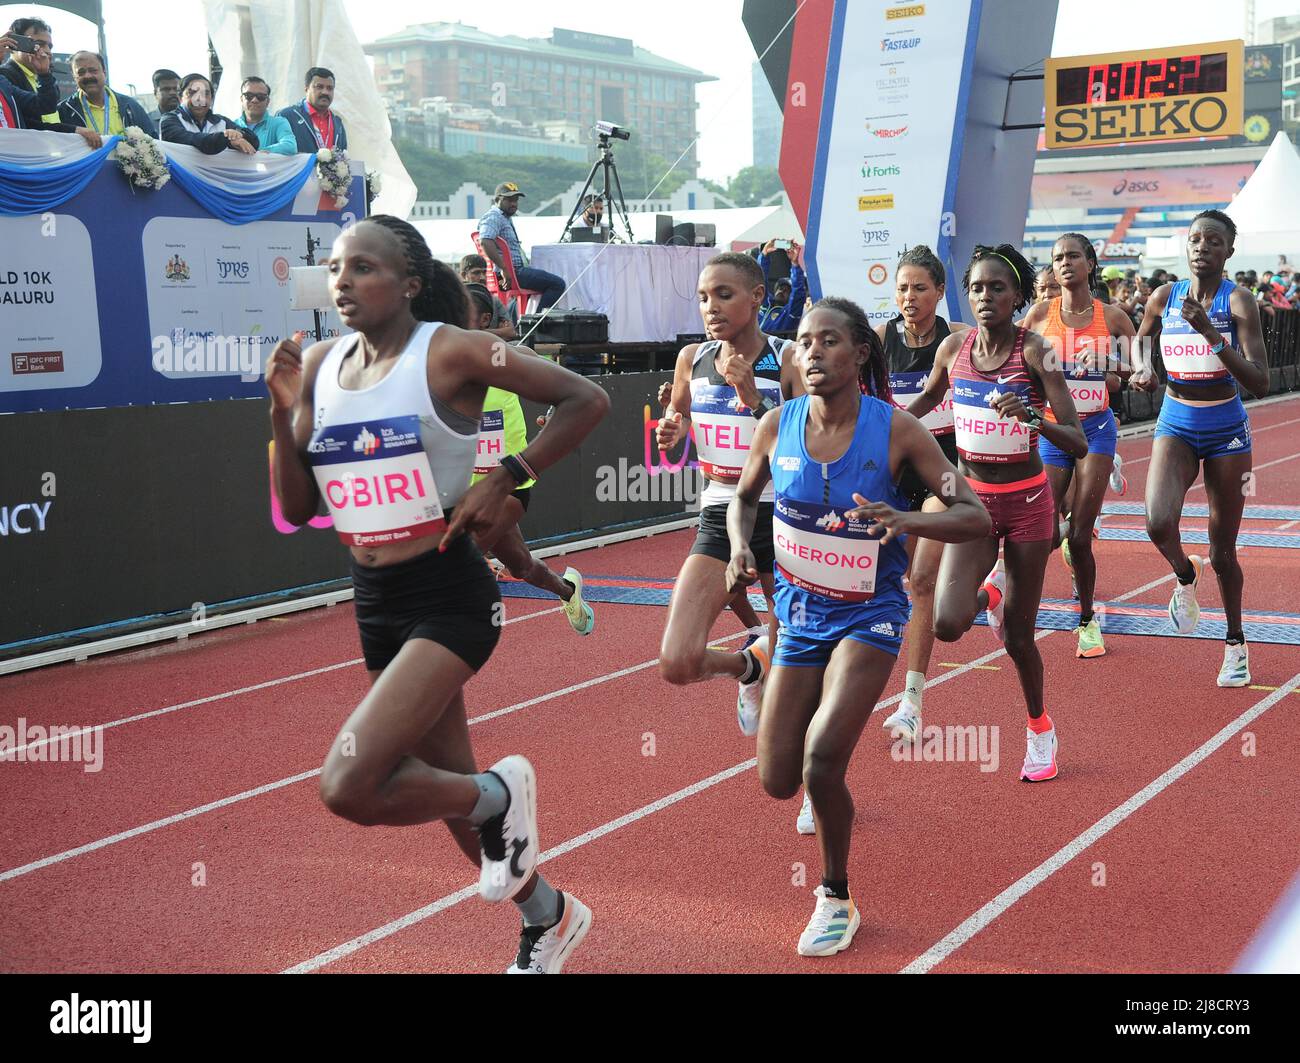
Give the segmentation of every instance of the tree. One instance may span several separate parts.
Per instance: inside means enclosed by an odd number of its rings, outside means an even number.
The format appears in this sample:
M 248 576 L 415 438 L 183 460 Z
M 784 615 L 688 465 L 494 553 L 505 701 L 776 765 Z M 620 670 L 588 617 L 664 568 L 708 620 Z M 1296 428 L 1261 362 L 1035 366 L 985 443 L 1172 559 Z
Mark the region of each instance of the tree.
M 727 195 L 738 207 L 751 207 L 760 205 L 768 198 L 782 191 L 783 187 L 778 171 L 774 169 L 751 166 L 741 169 L 728 184 Z

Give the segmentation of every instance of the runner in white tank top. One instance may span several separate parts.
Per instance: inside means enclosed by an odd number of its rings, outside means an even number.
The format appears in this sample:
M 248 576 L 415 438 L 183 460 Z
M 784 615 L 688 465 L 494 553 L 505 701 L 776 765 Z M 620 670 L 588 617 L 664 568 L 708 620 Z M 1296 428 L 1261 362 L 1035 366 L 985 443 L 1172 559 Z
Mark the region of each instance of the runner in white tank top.
M 726 252 L 711 259 L 699 277 L 700 310 L 711 342 L 689 345 L 680 353 L 675 369 L 671 404 L 660 421 L 656 434 L 660 450 L 672 450 L 685 440 L 694 420 L 696 446 L 706 484 L 697 539 L 675 583 L 660 653 L 660 673 L 670 684 L 688 685 L 712 678 L 729 677 L 738 681 L 737 720 L 744 735 L 756 734 L 763 679 L 775 635 L 771 541 L 771 502 L 763 512 L 762 587 L 768 603 L 768 632 L 739 652 L 710 649 L 708 643 L 711 629 L 732 596 L 725 586 L 725 574 L 730 555 L 724 516 L 746 458 L 759 417 L 802 391 L 795 365 L 785 354 L 789 344 L 763 335 L 757 324 L 766 289 L 762 272 L 751 256 Z
M 591 923 L 591 913 L 575 897 L 555 891 L 535 871 L 539 850 L 534 772 L 523 756 L 509 756 L 478 774 L 467 730 L 462 686 L 486 662 L 500 634 L 501 614 L 497 586 L 469 534 L 488 527 L 511 491 L 573 451 L 608 410 L 608 398 L 595 384 L 543 360 L 513 352 L 490 335 L 465 331 L 469 301 L 451 268 L 433 260 L 417 230 L 396 218 L 381 215 L 349 227 L 336 239 L 328 262 L 333 299 L 341 319 L 355 334 L 299 348 L 301 333 L 277 346 L 266 366 L 274 438 L 273 483 L 284 517 L 301 526 L 326 502 L 339 535 L 350 547 L 355 609 L 372 688 L 344 723 L 322 768 L 320 788 L 323 801 L 334 813 L 363 825 L 411 825 L 443 820 L 468 858 L 480 869 L 480 894 L 489 901 L 514 899 L 525 921 L 514 972 L 558 972 Z M 494 385 L 556 407 L 551 424 L 524 452 L 469 488 L 485 391 Z

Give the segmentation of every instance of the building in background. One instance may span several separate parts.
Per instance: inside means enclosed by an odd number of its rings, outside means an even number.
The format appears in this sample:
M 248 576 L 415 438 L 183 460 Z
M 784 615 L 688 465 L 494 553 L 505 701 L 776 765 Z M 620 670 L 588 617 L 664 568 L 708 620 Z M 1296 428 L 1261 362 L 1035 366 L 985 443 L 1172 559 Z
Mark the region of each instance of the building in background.
M 389 107 L 396 137 L 406 136 L 452 155 L 480 152 L 509 155 L 538 155 L 580 159 L 595 155 L 591 128 L 599 119 L 630 128 L 640 149 L 672 160 L 690 147 L 682 166 L 692 175 L 697 174 L 695 85 L 715 78 L 642 49 L 627 39 L 556 28 L 549 39 L 496 36 L 459 23 L 436 22 L 414 25 L 364 46 L 373 59 L 376 82 Z
M 782 134 L 782 113 L 761 65 L 755 62 L 752 69 L 752 138 L 754 166 L 774 170 L 778 169 Z
M 1282 82 L 1283 116 L 1290 137 L 1295 143 L 1300 135 L 1300 15 L 1266 20 L 1257 24 L 1256 43 L 1263 45 L 1279 45 L 1282 49 L 1280 78 Z

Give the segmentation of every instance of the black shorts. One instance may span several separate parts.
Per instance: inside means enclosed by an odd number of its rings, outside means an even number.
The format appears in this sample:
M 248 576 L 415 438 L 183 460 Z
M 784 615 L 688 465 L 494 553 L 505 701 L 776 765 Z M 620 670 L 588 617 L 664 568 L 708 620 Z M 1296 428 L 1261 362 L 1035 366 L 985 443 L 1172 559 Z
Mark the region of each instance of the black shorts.
M 730 541 L 726 527 L 727 503 L 707 506 L 701 510 L 696 539 L 689 555 L 702 555 L 714 558 L 728 565 L 732 556 Z M 774 551 L 772 533 L 774 503 L 767 502 L 759 504 L 750 544 L 759 573 L 771 574 L 774 569 Z
M 500 638 L 501 626 L 500 593 L 495 579 L 470 535 L 461 535 L 441 554 L 436 548 L 399 564 L 375 568 L 363 566 L 351 559 L 355 611 L 366 665 L 369 670 L 384 670 L 410 638 L 426 638 L 451 650 L 477 672 L 486 663 Z
M 899 491 L 908 502 L 910 510 L 915 511 L 920 510 L 923 504 L 932 494 L 910 463 L 906 463 L 900 476 Z M 955 439 L 955 433 L 950 432 L 934 436 L 945 456 L 953 466 L 957 468 L 959 459 Z

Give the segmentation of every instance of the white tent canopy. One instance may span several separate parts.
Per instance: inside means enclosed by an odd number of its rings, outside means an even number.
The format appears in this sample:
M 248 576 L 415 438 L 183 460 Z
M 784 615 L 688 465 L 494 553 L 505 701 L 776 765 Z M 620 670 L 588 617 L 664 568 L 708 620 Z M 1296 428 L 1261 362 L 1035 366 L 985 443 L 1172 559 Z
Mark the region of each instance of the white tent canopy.
M 1267 258 L 1267 268 L 1276 268 L 1279 254 L 1294 264 L 1300 256 L 1300 155 L 1284 133 L 1279 132 L 1253 174 L 1225 211 L 1239 228 L 1230 268 L 1244 268 L 1238 260 Z
M 761 239 L 798 237 L 799 231 L 791 213 L 789 225 L 783 216 L 789 211 L 775 204 L 761 207 L 684 211 L 673 212 L 675 223 L 715 224 L 718 250 L 728 250 L 733 242 L 758 243 Z M 411 222 L 423 235 L 434 257 L 453 265 L 464 255 L 475 251 L 471 235 L 478 229 L 478 219 L 446 219 L 432 220 L 411 218 Z M 559 242 L 568 215 L 527 216 L 517 214 L 513 221 L 526 253 L 535 245 Z M 655 213 L 630 213 L 629 218 L 636 241 L 653 241 L 655 234 Z M 621 219 L 617 228 L 622 232 Z

